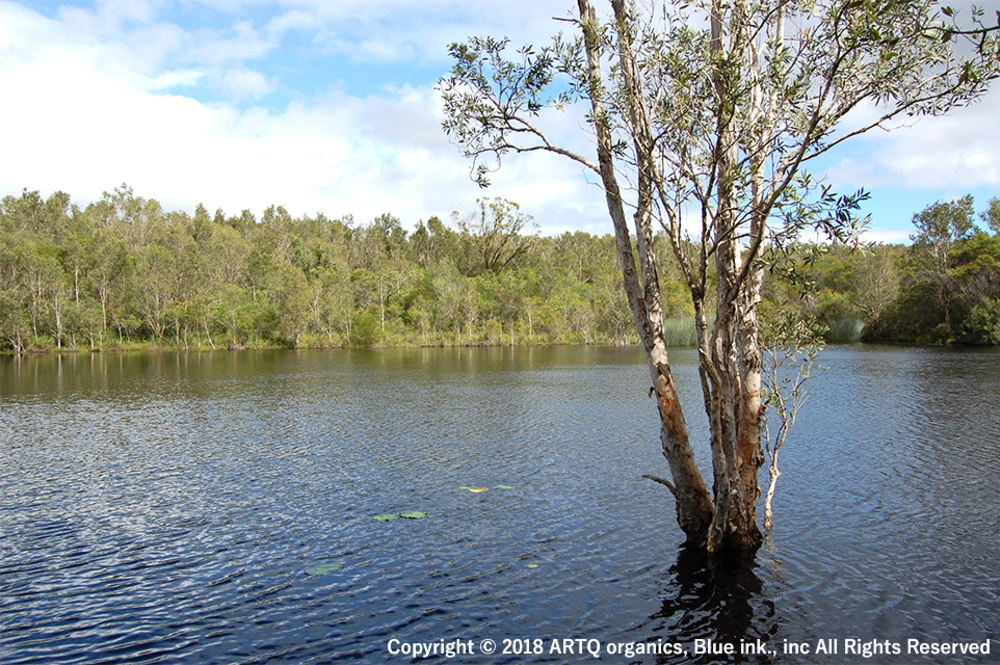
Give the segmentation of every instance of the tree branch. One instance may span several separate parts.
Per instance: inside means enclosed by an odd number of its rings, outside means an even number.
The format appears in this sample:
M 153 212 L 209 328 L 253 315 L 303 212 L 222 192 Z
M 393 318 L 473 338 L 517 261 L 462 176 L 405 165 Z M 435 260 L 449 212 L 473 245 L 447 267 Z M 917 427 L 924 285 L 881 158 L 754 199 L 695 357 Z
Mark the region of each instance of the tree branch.
M 662 477 L 656 476 L 649 474 L 643 474 L 643 478 L 651 480 L 667 487 L 676 498 L 677 494 L 677 489 L 675 485 L 669 481 Z

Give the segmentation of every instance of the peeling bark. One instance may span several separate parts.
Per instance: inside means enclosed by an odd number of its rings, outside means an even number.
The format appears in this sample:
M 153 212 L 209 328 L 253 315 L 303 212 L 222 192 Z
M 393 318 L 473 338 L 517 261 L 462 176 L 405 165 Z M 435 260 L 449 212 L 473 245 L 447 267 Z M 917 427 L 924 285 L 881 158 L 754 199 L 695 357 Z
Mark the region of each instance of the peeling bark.
M 660 482 L 670 487 L 675 499 L 677 519 L 689 542 L 704 543 L 713 514 L 712 502 L 703 478 L 695 462 L 682 410 L 671 371 L 663 335 L 660 295 L 650 218 L 653 188 L 651 142 L 641 133 L 636 136 L 636 148 L 640 155 L 640 196 L 634 217 L 642 274 L 640 279 L 632 249 L 632 240 L 615 172 L 612 135 L 605 119 L 596 14 L 587 0 L 578 0 L 588 64 L 590 88 L 589 92 L 597 137 L 599 168 L 614 229 L 626 295 L 647 358 L 661 422 L 661 449 L 671 471 L 672 482 Z M 637 83 L 627 38 L 620 42 L 620 53 L 627 80 Z M 619 0 L 613 0 L 612 5 L 620 26 L 627 24 L 624 4 Z M 640 109 L 634 104 L 631 112 L 638 114 Z M 633 115 L 633 123 L 643 124 Z M 633 99 L 638 99 L 639 93 L 635 89 Z

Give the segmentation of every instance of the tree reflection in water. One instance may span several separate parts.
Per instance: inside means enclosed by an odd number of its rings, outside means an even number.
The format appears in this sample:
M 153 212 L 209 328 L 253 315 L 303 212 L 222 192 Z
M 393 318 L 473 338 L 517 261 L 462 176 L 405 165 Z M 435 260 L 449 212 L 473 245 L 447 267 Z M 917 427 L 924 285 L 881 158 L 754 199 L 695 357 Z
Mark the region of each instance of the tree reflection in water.
M 740 643 L 756 644 L 758 640 L 768 642 L 768 650 L 778 649 L 777 643 L 771 643 L 778 629 L 774 602 L 762 595 L 764 583 L 756 572 L 760 562 L 712 561 L 701 548 L 682 545 L 679 550 L 677 559 L 661 584 L 661 607 L 649 620 L 653 632 L 648 641 L 683 641 L 688 653 L 683 656 L 659 656 L 654 659 L 646 658 L 641 662 L 655 662 L 659 664 L 701 663 L 714 665 L 720 663 L 750 663 L 765 665 L 778 662 L 778 658 L 765 654 L 740 654 Z M 710 653 L 694 654 L 695 639 L 712 640 L 717 650 L 731 644 L 734 654 Z

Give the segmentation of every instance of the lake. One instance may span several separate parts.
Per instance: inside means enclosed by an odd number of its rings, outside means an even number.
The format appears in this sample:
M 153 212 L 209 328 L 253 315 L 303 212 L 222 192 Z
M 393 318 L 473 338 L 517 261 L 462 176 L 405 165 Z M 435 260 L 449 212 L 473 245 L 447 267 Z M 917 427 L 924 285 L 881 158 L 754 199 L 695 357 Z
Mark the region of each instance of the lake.
M 1000 495 L 1000 352 L 894 348 L 858 345 L 825 349 L 807 403 L 784 449 L 773 531 L 752 568 L 712 567 L 682 546 L 669 492 L 640 475 L 668 473 L 658 448 L 658 422 L 641 350 L 589 347 L 113 354 L 0 358 L 0 663 L 253 663 L 408 662 L 423 649 L 440 651 L 431 662 L 844 663 L 988 663 L 1000 660 Z M 708 468 L 706 434 L 693 350 L 677 349 L 671 357 L 703 470 Z M 945 655 L 940 642 L 992 653 Z

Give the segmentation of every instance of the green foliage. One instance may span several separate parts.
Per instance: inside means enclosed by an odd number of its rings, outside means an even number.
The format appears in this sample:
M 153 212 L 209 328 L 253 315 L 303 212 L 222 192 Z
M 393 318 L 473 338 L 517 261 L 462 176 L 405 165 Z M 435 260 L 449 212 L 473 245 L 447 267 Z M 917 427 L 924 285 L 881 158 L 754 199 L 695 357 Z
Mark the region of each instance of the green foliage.
M 352 345 L 358 348 L 366 349 L 370 348 L 379 342 L 382 336 L 382 332 L 377 317 L 370 312 L 358 312 L 353 318 L 352 323 L 350 337 Z
M 972 344 L 981 345 L 1000 345 L 1000 299 L 991 299 L 987 298 L 982 300 L 973 307 L 963 322 L 963 330 L 965 341 Z
M 46 200 L 33 191 L 0 200 L 0 349 L 19 352 L 40 348 L 120 349 L 170 346 L 185 349 L 397 344 L 422 345 L 635 344 L 635 329 L 622 289 L 614 238 L 578 232 L 554 236 L 522 235 L 511 241 L 522 250 L 500 270 L 489 269 L 469 236 L 432 217 L 408 234 L 399 219 L 384 214 L 367 226 L 322 217 L 293 218 L 279 206 L 271 207 L 259 223 L 248 213 L 228 218 L 223 214 L 167 212 L 123 186 L 82 211 L 60 192 Z M 1000 235 L 974 230 L 948 242 L 948 270 L 936 271 L 932 244 L 918 243 L 911 247 L 878 245 L 859 252 L 840 246 L 796 245 L 790 249 L 765 285 L 762 313 L 792 311 L 826 324 L 830 341 L 855 341 L 860 321 L 863 339 L 913 343 L 991 343 L 988 301 L 1000 300 Z M 660 275 L 667 344 L 694 344 L 691 302 L 677 265 L 665 260 Z M 670 246 L 658 236 L 656 253 L 667 258 Z M 514 205 L 502 201 L 506 214 L 518 214 Z
M 294 218 L 281 206 L 269 206 L 258 222 L 248 210 L 232 218 L 199 204 L 193 215 L 167 210 L 123 185 L 83 210 L 71 205 L 68 194 L 56 193 L 46 201 L 35 191 L 2 198 L 0 215 L 0 349 L 19 351 L 49 347 L 111 349 L 173 346 L 183 349 L 360 345 L 379 343 L 437 345 L 466 344 L 617 343 L 629 339 L 625 301 L 617 292 L 620 283 L 612 238 L 581 233 L 546 239 L 530 232 L 530 217 L 504 199 L 479 200 L 478 218 L 453 229 L 434 216 L 408 233 L 401 220 L 385 213 L 364 226 L 323 216 Z

